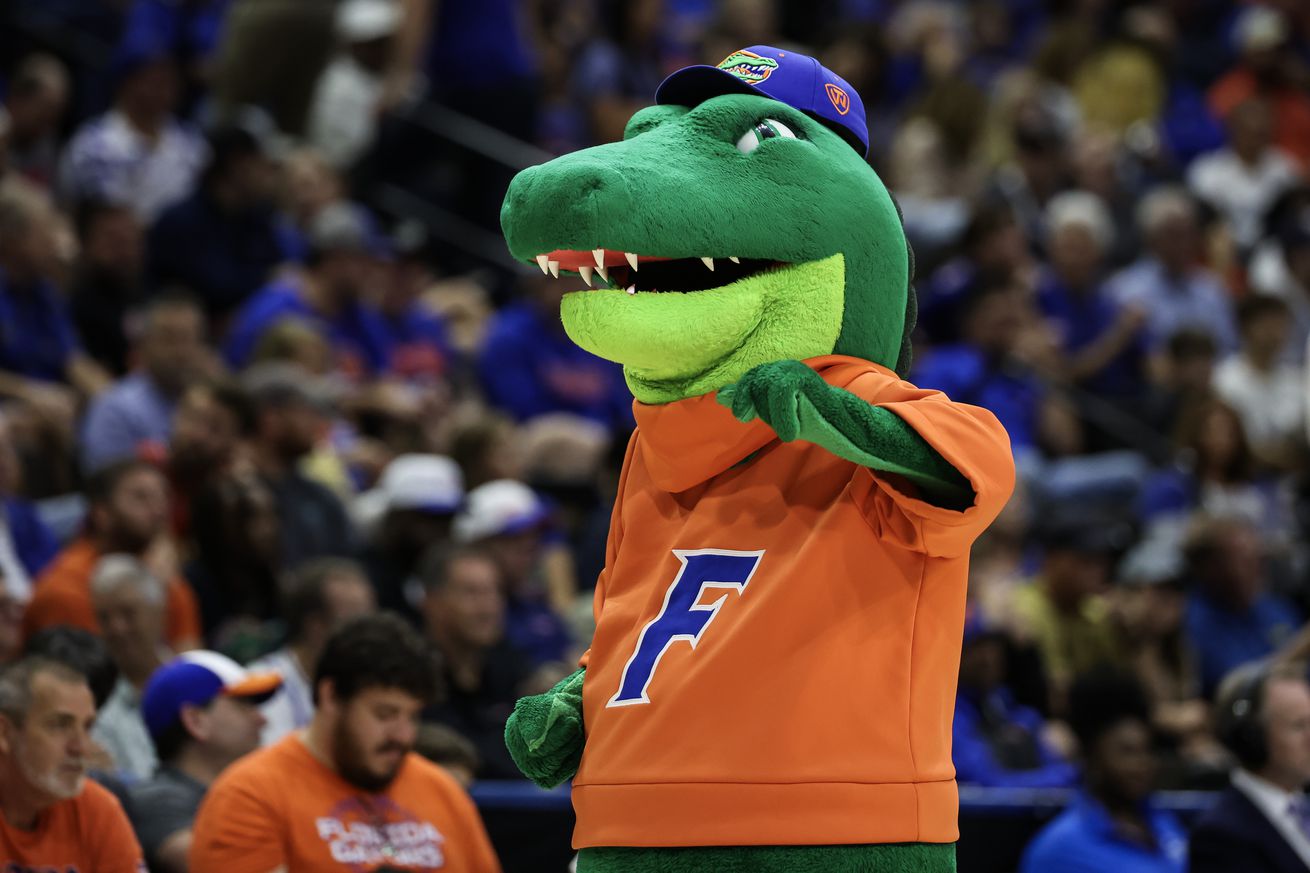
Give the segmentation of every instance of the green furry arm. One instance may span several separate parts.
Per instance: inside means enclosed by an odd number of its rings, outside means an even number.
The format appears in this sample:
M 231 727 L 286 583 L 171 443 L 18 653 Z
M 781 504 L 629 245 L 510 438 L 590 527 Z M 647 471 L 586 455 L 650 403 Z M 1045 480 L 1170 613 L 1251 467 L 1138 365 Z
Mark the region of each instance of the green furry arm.
M 963 509 L 972 504 L 975 495 L 968 481 L 896 414 L 870 404 L 850 392 L 828 385 L 819 375 L 799 361 L 785 360 L 757 366 L 745 374 L 736 384 L 719 389 L 718 400 L 743 422 L 757 417 L 768 423 L 783 441 L 800 439 L 812 442 L 845 459 L 881 472 L 900 474 L 917 486 L 928 501 L 947 508 Z
M 505 736 L 507 746 L 515 763 L 526 777 L 543 788 L 553 788 L 573 777 L 580 763 L 584 738 L 582 692 L 585 669 L 579 669 L 545 693 L 520 699 L 507 722 Z

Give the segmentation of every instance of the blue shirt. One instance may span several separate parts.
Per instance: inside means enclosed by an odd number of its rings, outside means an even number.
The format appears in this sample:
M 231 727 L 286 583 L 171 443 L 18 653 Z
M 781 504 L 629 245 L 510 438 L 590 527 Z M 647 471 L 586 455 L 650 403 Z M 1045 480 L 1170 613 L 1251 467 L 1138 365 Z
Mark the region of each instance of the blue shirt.
M 381 321 L 391 356 L 391 369 L 396 375 L 416 379 L 441 376 L 447 370 L 453 354 L 449 342 L 445 325 L 441 318 L 416 303 L 395 318 L 383 314 Z
M 1236 614 L 1224 608 L 1202 593 L 1196 593 L 1189 598 L 1185 620 L 1186 630 L 1197 656 L 1202 687 L 1208 693 L 1217 687 L 1224 675 L 1241 664 L 1264 657 L 1289 640 L 1301 624 L 1300 616 L 1289 603 L 1270 593 L 1261 594 L 1245 614 Z
M 1232 301 L 1217 277 L 1206 270 L 1196 269 L 1184 276 L 1172 276 L 1166 273 L 1161 263 L 1153 258 L 1144 258 L 1110 279 L 1110 293 L 1119 305 L 1137 305 L 1147 313 L 1147 327 L 1150 344 L 1155 349 L 1161 349 L 1175 333 L 1184 328 L 1200 329 L 1212 335 L 1221 353 L 1235 351 L 1238 344 Z
M 145 372 L 137 372 L 129 375 L 101 394 L 91 405 L 83 423 L 82 438 L 82 464 L 84 472 L 92 472 L 116 461 L 138 456 L 143 443 L 166 445 L 171 435 L 172 419 L 177 400 L 165 396 Z
M 1062 350 L 1067 354 L 1076 353 L 1095 343 L 1118 323 L 1123 308 L 1106 293 L 1103 285 L 1082 293 L 1073 292 L 1054 272 L 1044 271 L 1037 285 L 1036 302 L 1045 319 L 1057 329 Z M 1146 345 L 1144 333 L 1140 333 L 1100 370 L 1083 380 L 1082 385 L 1095 394 L 1114 397 L 1141 394 L 1146 386 L 1145 367 Z
M 0 500 L 5 523 L 8 527 L 12 542 L 19 561 L 33 582 L 59 552 L 59 545 L 49 527 L 43 522 L 32 504 L 15 498 L 6 497 Z
M 1042 740 L 1043 719 L 1038 712 L 1015 702 L 1008 689 L 999 688 L 979 700 L 962 688 L 957 696 L 952 733 L 952 756 L 958 782 L 993 787 L 1024 787 L 1029 788 L 1066 787 L 1074 784 L 1077 773 L 1075 767 L 1063 759 Z M 1020 754 L 1033 757 L 1020 769 L 1003 760 L 997 749 L 1001 744 L 1025 747 Z
M 337 367 L 349 375 L 356 377 L 388 370 L 390 360 L 387 333 L 380 314 L 372 307 L 359 301 L 348 302 L 335 316 L 327 317 L 315 311 L 305 302 L 296 286 L 286 281 L 278 281 L 265 286 L 236 314 L 224 346 L 224 356 L 231 367 L 239 369 L 248 363 L 261 337 L 279 322 L 286 319 L 307 321 L 327 339 L 335 355 Z
M 157 289 L 178 283 L 198 295 L 211 314 L 220 316 L 232 311 L 266 283 L 275 267 L 281 262 L 293 260 L 294 248 L 285 226 L 273 213 L 258 212 L 230 215 L 223 213 L 202 190 L 164 211 L 151 230 L 148 249 L 150 281 Z
M 545 603 L 538 600 L 512 597 L 507 600 L 505 623 L 505 640 L 529 658 L 534 666 L 548 662 L 562 660 L 567 657 L 572 641 L 562 619 Z
M 934 349 L 916 366 L 911 381 L 919 387 L 940 390 L 954 401 L 983 407 L 994 413 L 1009 435 L 1012 446 L 1016 448 L 1032 448 L 1036 446 L 1041 406 L 1044 399 L 1045 389 L 1039 380 L 1024 368 L 988 361 L 980 351 L 966 343 Z
M 79 347 L 69 308 L 53 284 L 43 280 L 21 290 L 16 289 L 0 275 L 0 369 L 23 377 L 51 382 L 64 381 L 70 360 Z
M 1039 832 L 1024 852 L 1019 873 L 1183 873 L 1186 869 L 1187 841 L 1185 831 L 1171 814 L 1148 806 L 1144 813 L 1155 843 L 1154 848 L 1130 841 L 1120 834 L 1106 809 L 1086 793 L 1081 793 L 1068 808 Z
M 628 390 L 619 365 L 602 359 L 578 347 L 554 324 L 549 323 L 538 307 L 530 303 L 520 303 L 503 309 L 492 321 L 479 358 L 479 373 L 490 403 L 521 421 L 546 413 L 567 412 L 594 420 L 612 429 L 626 430 L 633 428 L 632 395 Z

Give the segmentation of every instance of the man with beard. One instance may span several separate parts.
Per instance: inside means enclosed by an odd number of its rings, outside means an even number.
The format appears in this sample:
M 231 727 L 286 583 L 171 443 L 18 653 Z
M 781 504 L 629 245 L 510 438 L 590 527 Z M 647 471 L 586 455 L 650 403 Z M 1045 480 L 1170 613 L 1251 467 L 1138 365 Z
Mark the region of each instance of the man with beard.
M 69 544 L 38 578 L 22 622 L 25 638 L 44 628 L 64 623 L 96 632 L 100 630 L 92 604 L 90 580 L 99 559 L 106 554 L 122 553 L 143 559 L 165 580 L 165 638 L 172 650 L 179 651 L 197 647 L 201 634 L 199 613 L 194 593 L 183 579 L 165 565 L 171 563 L 151 551 L 166 530 L 168 522 L 168 492 L 163 475 L 152 465 L 142 460 L 127 460 L 110 465 L 89 478 L 85 492 L 89 503 L 86 533 Z
M 28 657 L 9 667 L 0 677 L 0 866 L 7 870 L 48 869 L 134 873 L 145 869 L 140 848 L 121 805 L 107 790 L 85 777 L 92 748 L 90 729 L 96 713 L 93 697 L 84 677 L 66 665 L 39 657 Z
M 308 727 L 233 764 L 210 788 L 194 824 L 189 868 L 197 873 L 267 873 L 274 870 L 442 869 L 460 873 L 498 873 L 500 867 L 473 802 L 450 775 L 413 752 L 420 710 L 436 696 L 438 669 L 434 652 L 404 620 L 394 614 L 382 613 L 350 621 L 330 638 L 315 670 L 316 713 Z
M 91 472 L 114 461 L 132 457 L 162 455 L 170 438 L 174 413 L 184 392 L 202 376 L 211 361 L 205 344 L 206 324 L 202 309 L 193 300 L 175 296 L 158 298 L 143 313 L 141 337 L 136 346 L 140 367 L 97 397 L 90 406 L 83 424 L 81 462 L 84 471 Z

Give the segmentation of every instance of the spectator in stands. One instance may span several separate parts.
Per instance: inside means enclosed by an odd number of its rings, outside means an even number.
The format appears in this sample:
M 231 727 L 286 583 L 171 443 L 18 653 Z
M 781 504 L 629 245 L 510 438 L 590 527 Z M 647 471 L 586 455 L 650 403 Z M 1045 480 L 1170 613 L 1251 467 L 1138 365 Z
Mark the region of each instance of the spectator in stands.
M 1005 684 L 1006 662 L 1005 637 L 1000 630 L 989 626 L 976 610 L 966 620 L 959 683 L 952 733 L 952 757 L 960 783 L 1005 787 L 1065 787 L 1073 784 L 1077 774 L 1075 768 L 1046 738 L 1046 722 L 1038 712 L 1017 703 Z
M 1310 334 L 1310 208 L 1302 207 L 1274 225 L 1273 230 L 1256 249 L 1249 265 L 1248 280 L 1254 293 L 1280 298 L 1288 307 L 1293 321 L 1287 359 L 1297 363 L 1304 363 Z
M 197 294 L 211 316 L 221 322 L 262 286 L 291 251 L 278 224 L 274 207 L 277 182 L 267 122 L 252 111 L 244 116 L 242 123 L 221 127 L 209 136 L 211 154 L 194 192 L 162 214 L 149 233 L 149 273 L 155 288 L 178 284 Z
M 1181 418 L 1199 408 L 1212 392 L 1213 376 L 1217 353 L 1215 341 L 1207 331 L 1185 327 L 1170 337 L 1162 355 L 1156 359 L 1156 369 L 1150 389 L 1151 393 L 1145 409 L 1145 418 L 1159 434 L 1171 435 L 1179 432 Z M 1172 452 L 1165 451 L 1163 457 L 1156 451 L 1154 460 L 1161 462 L 1173 460 Z
M 454 730 L 443 725 L 426 722 L 420 725 L 414 749 L 419 755 L 441 766 L 467 791 L 472 785 L 479 765 L 476 749 L 468 739 Z
M 1236 17 L 1233 34 L 1240 56 L 1236 65 L 1211 86 L 1207 96 L 1210 107 L 1216 117 L 1224 120 L 1241 104 L 1255 96 L 1269 101 L 1274 117 L 1274 140 L 1300 163 L 1302 168 L 1310 167 L 1310 98 L 1299 83 L 1300 60 L 1289 43 L 1291 34 L 1286 16 L 1276 8 L 1259 5 L 1244 8 Z
M 322 210 L 312 221 L 309 231 L 310 256 L 307 270 L 293 279 L 279 279 L 261 288 L 237 313 L 224 346 L 224 355 L 232 367 L 246 366 L 262 336 L 283 319 L 304 318 L 328 338 L 334 351 L 336 368 L 351 378 L 359 379 L 386 371 L 391 361 L 387 338 L 378 310 L 366 298 L 367 285 L 375 267 L 372 232 L 356 207 L 337 203 Z
M 248 448 L 242 440 L 255 430 L 255 414 L 251 398 L 238 383 L 224 380 L 197 382 L 183 394 L 174 412 L 166 473 L 172 486 L 174 532 L 183 537 L 192 531 L 191 515 L 198 498 L 217 480 L 249 462 Z
M 564 545 L 549 536 L 550 511 L 530 487 L 514 480 L 495 480 L 469 491 L 465 507 L 454 523 L 454 540 L 464 544 L 479 544 L 492 556 L 500 570 L 506 605 L 506 639 L 538 665 L 570 659 L 572 640 L 563 617 L 567 615 L 577 591 L 570 560 L 559 574 L 549 555 L 565 551 Z
M 1050 199 L 1068 186 L 1070 171 L 1069 132 L 1051 109 L 1034 100 L 1021 105 L 1015 116 L 1010 134 L 1014 148 L 1012 161 L 1000 167 L 990 182 L 985 196 L 1000 198 L 1009 205 L 1030 244 L 1040 248 L 1042 243 L 1043 213 Z
M 1114 236 L 1109 213 L 1097 196 L 1079 190 L 1061 193 L 1049 202 L 1046 213 L 1046 229 L 1052 269 L 1043 272 L 1036 289 L 1038 308 L 1059 333 L 1059 344 L 1066 358 L 1067 376 L 1077 385 L 1104 400 L 1115 402 L 1127 412 L 1140 400 L 1146 384 L 1145 312 L 1135 306 L 1121 306 L 1110 298 L 1103 283 L 1104 255 Z
M 228 651 L 235 643 L 230 634 L 240 635 L 258 624 L 275 618 L 278 611 L 277 579 L 282 569 L 282 525 L 273 491 L 262 478 L 245 471 L 220 474 L 192 506 L 193 558 L 186 567 L 186 575 L 196 594 L 207 636 L 221 640 Z
M 137 369 L 95 398 L 88 410 L 82 430 L 82 466 L 85 471 L 92 472 L 112 462 L 134 457 L 165 457 L 178 402 L 188 387 L 204 376 L 212 361 L 207 348 L 205 316 L 198 304 L 186 298 L 162 297 L 151 302 L 142 313 L 140 340 L 136 343 Z
M 1215 731 L 1237 759 L 1238 767 L 1232 771 L 1231 784 L 1192 829 L 1189 856 L 1191 873 L 1227 873 L 1238 869 L 1247 873 L 1298 873 L 1310 867 L 1310 837 L 1307 833 L 1305 787 L 1310 781 L 1310 691 L 1304 665 L 1255 663 L 1236 670 L 1221 682 L 1215 706 Z
M 393 53 L 394 36 L 401 23 L 402 13 L 400 5 L 382 0 L 349 0 L 339 6 L 335 25 L 342 48 L 319 77 L 309 112 L 306 137 L 334 167 L 345 172 L 368 151 L 376 135 L 385 76 Z
M 1268 590 L 1259 534 L 1253 523 L 1241 516 L 1200 517 L 1191 533 L 1186 550 L 1188 577 L 1194 588 L 1188 604 L 1186 624 L 1190 640 L 1198 655 L 1202 688 L 1212 694 L 1222 677 L 1238 665 L 1267 656 L 1291 639 L 1302 620 L 1292 605 Z
M 124 375 L 135 362 L 130 359 L 130 341 L 136 337 L 135 311 L 145 300 L 144 276 L 146 255 L 145 237 L 141 223 L 130 207 L 103 200 L 86 200 L 77 207 L 75 217 L 81 253 L 71 277 L 68 295 L 74 324 L 88 355 L 118 377 Z
M 962 343 L 935 347 L 917 361 L 912 379 L 917 386 L 944 391 L 954 401 L 980 405 L 994 412 L 1006 428 L 1017 454 L 1036 452 L 1050 440 L 1048 406 L 1057 402 L 1032 366 L 1032 362 L 1020 359 L 1034 347 L 1030 337 L 1039 322 L 1032 307 L 1012 281 L 995 281 L 975 287 L 962 304 Z
M 627 431 L 632 428 L 631 395 L 624 383 L 620 367 L 580 349 L 564 333 L 558 310 L 567 285 L 539 275 L 526 279 L 525 299 L 502 309 L 492 318 L 479 360 L 479 375 L 490 403 L 521 421 L 546 412 L 569 412 L 591 418 L 613 431 Z
M 196 647 L 202 638 L 198 611 L 192 589 L 175 573 L 164 537 L 168 521 L 167 485 L 160 471 L 144 461 L 130 460 L 107 466 L 88 480 L 85 493 L 89 502 L 86 534 L 66 546 L 38 579 L 24 618 L 25 637 L 49 626 L 67 624 L 98 632 L 99 627 L 91 600 L 90 579 L 101 556 L 120 553 L 154 561 L 158 566 L 154 573 L 165 582 L 165 636 L 169 645 L 179 651 Z
M 1070 722 L 1083 750 L 1084 789 L 1070 807 L 1042 830 L 1025 849 L 1020 873 L 1042 873 L 1057 870 L 1073 873 L 1182 873 L 1186 868 L 1186 833 L 1173 815 L 1153 806 L 1150 801 L 1157 770 L 1149 724 L 1149 707 L 1144 694 L 1131 674 L 1095 673 L 1079 680 L 1072 688 Z
M 62 663 L 30 656 L 0 672 L 0 784 L 5 787 L 0 799 L 0 863 L 15 869 L 144 870 L 143 856 L 124 810 L 109 791 L 85 778 L 93 744 L 89 734 L 97 712 L 84 676 Z
M 517 699 L 525 693 L 533 670 L 527 658 L 505 639 L 506 604 L 499 567 L 489 554 L 475 547 L 437 547 L 424 559 L 422 575 L 426 592 L 422 610 L 426 634 L 441 654 L 446 686 L 445 700 L 425 711 L 425 719 L 446 725 L 473 742 L 480 762 L 480 778 L 517 779 L 521 775 L 509 755 L 504 742 L 505 724 Z
M 392 355 L 392 372 L 414 382 L 432 384 L 448 376 L 453 352 L 443 319 L 422 298 L 435 281 L 429 261 L 431 254 L 427 232 L 417 222 L 405 222 L 396 228 L 392 238 L 393 262 L 390 266 L 391 275 L 382 285 L 379 307 Z
M 322 558 L 310 561 L 295 570 L 284 587 L 281 607 L 287 630 L 285 646 L 250 663 L 251 671 L 278 673 L 283 679 L 282 693 L 261 708 L 266 721 L 260 743 L 267 746 L 308 725 L 314 713 L 312 678 L 327 640 L 337 629 L 354 619 L 376 612 L 376 598 L 360 566 L 354 562 L 338 558 Z
M 1227 115 L 1228 148 L 1200 157 L 1188 167 L 1188 186 L 1195 195 L 1223 215 L 1240 250 L 1249 253 L 1260 238 L 1264 214 L 1281 194 L 1299 181 L 1301 173 L 1294 160 L 1273 143 L 1273 120 L 1269 104 L 1260 98 L 1251 98 L 1234 107 Z
M 1075 677 L 1098 666 L 1114 663 L 1121 656 L 1105 597 L 1109 582 L 1110 561 L 1122 535 L 1119 527 L 1084 518 L 1052 518 L 1038 531 L 1043 551 L 1039 572 L 1031 584 L 1015 593 L 1014 606 L 1018 619 L 1039 647 L 1052 692 L 1055 711 L 1064 712 L 1065 695 Z
M 276 674 L 247 672 L 234 661 L 218 652 L 196 650 L 179 656 L 156 671 L 142 692 L 142 711 L 161 766 L 149 780 L 132 788 L 130 815 L 151 870 L 163 873 L 186 873 L 193 820 L 208 787 L 233 762 L 258 748 L 263 721 L 258 705 L 276 694 L 282 680 Z
M 409 454 L 393 459 L 383 472 L 376 489 L 360 498 L 360 504 L 377 504 L 373 511 L 381 514 L 371 541 L 364 551 L 364 560 L 382 608 L 417 617 L 417 605 L 422 596 L 419 566 L 425 552 L 432 546 L 449 542 L 453 520 L 464 501 L 463 477 L 458 466 L 445 456 Z
M 451 455 L 463 472 L 466 488 L 472 489 L 494 480 L 520 478 L 523 472 L 522 433 L 513 421 L 491 409 L 477 408 L 455 417 L 451 439 Z
M 471 873 L 497 873 L 500 868 L 475 806 L 450 775 L 413 753 L 420 711 L 437 694 L 438 666 L 429 645 L 402 619 L 385 613 L 357 619 L 337 630 L 328 641 L 315 673 L 316 712 L 308 728 L 233 764 L 211 787 L 194 822 L 191 867 L 197 871 L 224 870 L 237 863 L 255 870 L 331 868 L 342 850 L 358 851 L 359 862 L 371 867 L 388 864 L 393 847 L 428 868 L 441 864 Z
M 9 169 L 48 191 L 56 182 L 61 129 L 69 102 L 69 72 L 60 60 L 50 54 L 33 53 L 22 60 L 9 81 L 4 104 L 10 119 L 8 157 Z
M 11 190 L 0 192 L 0 395 L 19 399 L 58 421 L 70 422 L 75 399 L 63 385 L 68 385 L 85 396 L 92 396 L 108 384 L 108 374 L 81 350 L 66 302 L 50 277 L 58 271 L 58 216 L 48 201 L 30 192 Z
M 61 168 L 60 190 L 68 203 L 94 197 L 130 205 L 144 224 L 149 224 L 167 208 L 188 195 L 204 163 L 207 148 L 201 135 L 173 117 L 179 100 L 178 70 L 166 47 L 144 44 L 123 46 L 114 64 L 115 91 L 113 105 L 105 114 L 83 123 L 68 145 Z
M 1012 210 L 1004 203 L 982 203 L 971 215 L 960 242 L 960 254 L 923 278 L 920 292 L 920 315 L 917 326 L 931 345 L 950 345 L 961 341 L 969 302 L 980 287 L 1017 281 L 1033 271 L 1033 264 L 1025 239 Z
M 133 781 L 146 779 L 153 773 L 158 762 L 142 716 L 141 693 L 148 679 L 170 656 L 163 639 L 164 586 L 138 559 L 125 555 L 107 555 L 97 564 L 91 583 L 93 603 L 105 644 L 119 671 L 119 680 L 98 719 L 92 736 L 109 752 L 118 774 Z
M 34 505 L 18 496 L 22 490 L 22 470 L 10 433 L 9 422 L 0 412 L 0 573 L 4 578 L 3 590 L 20 599 L 24 604 L 30 599 L 33 582 L 50 563 L 58 552 L 58 546 L 53 535 L 38 513 Z
M 1224 353 L 1236 349 L 1236 331 L 1228 296 L 1217 276 L 1198 265 L 1199 243 L 1197 210 L 1195 204 L 1182 188 L 1162 186 L 1151 191 L 1139 204 L 1137 220 L 1148 249 L 1147 255 L 1111 279 L 1111 292 L 1121 305 L 1134 306 L 1147 314 L 1147 329 L 1153 351 L 1159 351 L 1172 335 L 1187 327 L 1200 328 L 1210 333 Z
M 331 555 L 344 556 L 351 554 L 355 547 L 350 523 L 340 499 L 325 486 L 305 476 L 299 469 L 299 463 L 313 451 L 324 425 L 322 389 L 298 368 L 276 364 L 265 364 L 246 373 L 245 384 L 255 408 L 255 429 L 251 438 L 251 455 L 256 470 L 273 493 L 281 526 L 282 565 L 293 567 L 312 557 Z
M 1246 439 L 1255 457 L 1266 465 L 1281 468 L 1294 468 L 1298 451 L 1305 443 L 1305 387 L 1303 370 L 1287 362 L 1286 352 L 1293 328 L 1287 303 L 1276 297 L 1253 295 L 1240 301 L 1237 312 L 1241 336 L 1241 351 L 1220 364 L 1213 375 L 1216 394 L 1240 416 Z
M 101 638 L 83 629 L 61 625 L 43 630 L 27 640 L 22 653 L 24 657 L 37 656 L 61 663 L 73 669 L 84 677 L 92 693 L 97 712 L 103 707 L 115 689 L 119 676 L 118 668 Z

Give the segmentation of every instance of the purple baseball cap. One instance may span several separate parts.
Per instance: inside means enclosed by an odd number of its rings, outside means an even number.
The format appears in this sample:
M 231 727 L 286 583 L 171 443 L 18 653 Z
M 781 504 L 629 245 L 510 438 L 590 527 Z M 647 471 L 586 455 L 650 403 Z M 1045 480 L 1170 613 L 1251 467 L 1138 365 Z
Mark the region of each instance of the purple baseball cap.
M 863 156 L 867 156 L 869 145 L 868 129 L 864 106 L 857 92 L 843 79 L 823 66 L 813 57 L 764 45 L 756 45 L 732 53 L 716 66 L 696 65 L 685 67 L 671 74 L 656 90 L 655 103 L 694 106 L 710 98 L 732 93 L 758 93 L 784 103 L 816 118 L 838 133 Z

